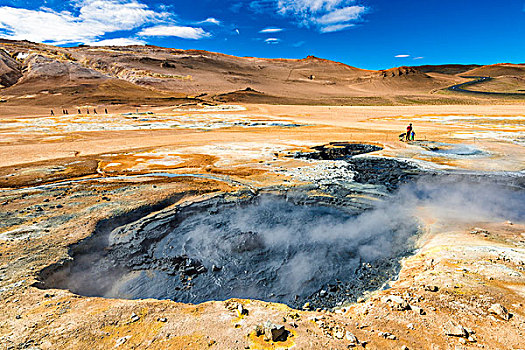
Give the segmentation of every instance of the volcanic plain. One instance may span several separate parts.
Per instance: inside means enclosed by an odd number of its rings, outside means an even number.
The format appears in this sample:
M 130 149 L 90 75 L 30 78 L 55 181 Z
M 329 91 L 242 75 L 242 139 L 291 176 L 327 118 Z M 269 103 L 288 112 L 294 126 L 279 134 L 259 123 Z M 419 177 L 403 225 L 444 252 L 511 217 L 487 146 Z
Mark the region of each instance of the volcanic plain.
M 312 57 L 301 60 L 268 60 L 150 47 L 89 47 L 63 48 L 6 40 L 0 42 L 0 258 L 0 345 L 6 349 L 327 349 L 525 349 L 525 101 L 522 96 L 524 65 L 403 67 L 380 71 L 367 71 Z M 467 89 L 501 93 L 485 95 L 447 89 L 481 76 L 492 78 Z M 412 122 L 416 140 L 406 142 L 398 137 Z

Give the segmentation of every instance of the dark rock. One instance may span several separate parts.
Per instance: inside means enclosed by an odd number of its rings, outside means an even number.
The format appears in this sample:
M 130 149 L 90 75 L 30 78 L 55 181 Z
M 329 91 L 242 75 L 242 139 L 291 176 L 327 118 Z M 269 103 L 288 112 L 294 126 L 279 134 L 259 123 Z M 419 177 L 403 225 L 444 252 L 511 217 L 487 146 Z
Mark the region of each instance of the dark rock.
M 265 341 L 274 341 L 272 342 L 286 341 L 289 333 L 285 328 L 284 326 L 274 324 L 269 321 L 265 322 L 264 327 Z
M 264 335 L 265 333 L 264 327 L 261 325 L 257 325 L 255 328 L 255 335 L 258 337 Z
M 436 292 L 440 289 L 436 286 L 432 285 L 428 285 L 423 288 L 427 291 L 434 292 Z

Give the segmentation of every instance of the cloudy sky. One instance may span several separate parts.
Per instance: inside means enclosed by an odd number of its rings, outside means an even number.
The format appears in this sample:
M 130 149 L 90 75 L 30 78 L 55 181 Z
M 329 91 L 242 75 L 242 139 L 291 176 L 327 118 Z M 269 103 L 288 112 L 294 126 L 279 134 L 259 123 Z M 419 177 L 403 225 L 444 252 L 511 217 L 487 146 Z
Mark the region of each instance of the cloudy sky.
M 195 48 L 242 56 L 300 58 L 311 55 L 339 61 L 362 68 L 377 69 L 403 65 L 454 63 L 472 63 L 525 62 L 525 3 L 521 0 L 257 0 L 237 0 L 219 1 L 215 0 L 169 1 L 147 0 L 76 0 L 68 1 L 0 0 L 0 37 L 27 40 L 71 47 L 78 44 L 107 45 L 149 44 L 186 49 Z

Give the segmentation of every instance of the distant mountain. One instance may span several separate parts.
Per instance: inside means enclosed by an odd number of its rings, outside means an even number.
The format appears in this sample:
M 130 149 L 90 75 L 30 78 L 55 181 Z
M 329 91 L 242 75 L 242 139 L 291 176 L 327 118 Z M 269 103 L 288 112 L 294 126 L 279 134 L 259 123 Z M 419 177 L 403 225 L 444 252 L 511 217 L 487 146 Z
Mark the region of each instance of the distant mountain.
M 464 96 L 436 93 L 449 86 L 466 81 L 462 75 L 488 75 L 504 72 L 521 75 L 525 70 L 522 65 L 501 65 L 489 66 L 467 65 L 451 65 L 404 67 L 376 71 L 360 69 L 336 62 L 311 56 L 301 59 L 265 59 L 250 57 L 238 57 L 199 50 L 179 50 L 152 46 L 96 47 L 85 46 L 64 48 L 24 41 L 0 40 L 0 96 L 10 104 L 77 106 L 83 104 L 100 105 L 123 104 L 171 104 L 201 101 L 231 101 L 261 103 L 338 104 L 406 104 L 429 103 L 469 103 Z
M 439 73 L 451 75 L 458 75 L 482 66 L 473 64 L 469 65 L 455 64 L 447 64 L 443 65 L 425 65 L 413 67 L 421 72 L 428 73 Z
M 508 76 L 525 77 L 525 64 L 519 64 L 501 63 L 499 64 L 489 65 L 485 66 L 477 67 L 464 73 L 463 75 L 470 76 L 482 76 L 497 77 Z

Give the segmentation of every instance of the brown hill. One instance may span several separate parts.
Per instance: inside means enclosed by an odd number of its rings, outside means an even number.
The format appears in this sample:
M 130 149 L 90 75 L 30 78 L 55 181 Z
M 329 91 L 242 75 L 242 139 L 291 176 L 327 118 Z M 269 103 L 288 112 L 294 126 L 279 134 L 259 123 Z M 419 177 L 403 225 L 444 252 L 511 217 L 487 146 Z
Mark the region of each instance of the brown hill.
M 437 73 L 451 75 L 458 75 L 482 66 L 478 65 L 472 64 L 471 65 L 453 64 L 447 64 L 445 65 L 429 65 L 415 66 L 414 68 L 424 73 Z
M 497 64 L 484 66 L 473 69 L 461 74 L 467 76 L 486 76 L 490 77 L 511 76 L 525 76 L 525 64 L 518 64 L 503 63 Z
M 199 50 L 184 50 L 147 46 L 107 47 L 92 47 L 86 46 L 63 48 L 23 41 L 0 40 L 0 83 L 3 87 L 0 91 L 3 106 L 69 106 L 111 104 L 133 105 L 148 104 L 173 104 L 192 100 L 256 102 L 260 103 L 355 104 L 457 103 L 472 103 L 473 97 L 459 97 L 434 93 L 449 86 L 466 80 L 451 72 L 464 70 L 474 66 L 447 65 L 443 66 L 401 67 L 378 71 L 360 69 L 336 62 L 311 56 L 301 59 L 265 59 L 250 57 L 238 57 Z M 489 74 L 476 71 L 487 67 L 479 67 L 464 73 L 484 75 Z M 512 65 L 513 72 L 522 72 L 523 66 Z M 497 69 L 510 69 L 509 64 Z

